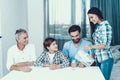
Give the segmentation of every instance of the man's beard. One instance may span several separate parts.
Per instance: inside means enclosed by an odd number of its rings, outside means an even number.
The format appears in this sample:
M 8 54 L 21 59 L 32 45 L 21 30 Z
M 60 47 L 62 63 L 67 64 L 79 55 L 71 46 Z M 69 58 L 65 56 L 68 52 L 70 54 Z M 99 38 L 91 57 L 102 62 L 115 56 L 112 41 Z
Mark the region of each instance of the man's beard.
M 79 43 L 80 42 L 80 38 L 75 39 L 77 40 L 73 39 L 71 40 L 75 43 Z

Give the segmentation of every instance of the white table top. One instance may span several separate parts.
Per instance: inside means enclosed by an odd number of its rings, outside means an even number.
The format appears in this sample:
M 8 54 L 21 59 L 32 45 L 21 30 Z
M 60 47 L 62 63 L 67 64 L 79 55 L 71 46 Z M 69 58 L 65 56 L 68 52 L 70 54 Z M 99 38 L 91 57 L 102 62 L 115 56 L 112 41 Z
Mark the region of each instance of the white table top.
M 2 78 L 0 80 L 105 80 L 99 68 L 97 67 L 93 67 L 79 68 L 80 67 L 74 68 L 74 69 L 70 67 L 61 69 L 53 70 L 48 69 L 50 68 L 33 67 L 32 71 L 30 72 L 14 71 L 12 71 Z

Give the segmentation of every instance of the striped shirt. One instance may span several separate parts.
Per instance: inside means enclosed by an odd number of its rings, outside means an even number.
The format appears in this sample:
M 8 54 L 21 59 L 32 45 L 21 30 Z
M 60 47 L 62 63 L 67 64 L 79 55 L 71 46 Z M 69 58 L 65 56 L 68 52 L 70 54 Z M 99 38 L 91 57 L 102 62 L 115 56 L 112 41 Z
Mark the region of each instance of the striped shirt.
M 69 65 L 69 61 L 66 59 L 61 51 L 57 51 L 54 56 L 52 62 L 53 60 L 52 64 L 57 64 L 61 66 L 61 68 L 68 67 Z M 44 51 L 37 59 L 35 63 L 35 66 L 42 66 L 43 67 L 47 64 L 51 64 L 50 59 L 49 53 L 50 55 L 50 53 L 46 51 Z
M 105 49 L 96 49 L 95 51 L 96 57 L 99 63 L 100 62 L 104 61 L 110 58 L 113 58 L 110 48 L 110 46 L 112 38 L 112 29 L 109 23 L 107 22 L 109 21 L 103 21 L 103 22 L 97 25 L 97 29 L 96 30 L 93 34 L 93 38 L 95 41 L 95 45 L 99 44 L 103 44 L 107 46 L 106 47 Z

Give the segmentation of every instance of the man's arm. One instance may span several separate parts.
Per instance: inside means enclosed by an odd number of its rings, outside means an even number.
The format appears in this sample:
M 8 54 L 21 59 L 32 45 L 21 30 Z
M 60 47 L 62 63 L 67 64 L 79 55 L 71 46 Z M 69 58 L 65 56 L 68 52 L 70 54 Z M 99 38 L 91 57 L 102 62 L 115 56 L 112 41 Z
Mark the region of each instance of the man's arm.
M 69 47 L 67 43 L 65 43 L 63 47 L 63 48 L 62 52 L 66 59 L 69 59 L 69 54 L 68 49 Z
M 22 62 L 15 64 L 17 67 L 21 67 L 30 66 L 34 65 L 34 61 L 30 61 L 32 62 Z
M 13 65 L 10 67 L 10 71 L 14 70 L 18 71 L 29 72 L 32 70 L 30 67 L 26 66 L 22 67 L 14 65 Z
M 15 70 L 19 71 L 30 72 L 32 69 L 28 67 L 34 65 L 34 61 L 31 62 L 21 62 L 11 66 L 10 69 L 10 71 Z

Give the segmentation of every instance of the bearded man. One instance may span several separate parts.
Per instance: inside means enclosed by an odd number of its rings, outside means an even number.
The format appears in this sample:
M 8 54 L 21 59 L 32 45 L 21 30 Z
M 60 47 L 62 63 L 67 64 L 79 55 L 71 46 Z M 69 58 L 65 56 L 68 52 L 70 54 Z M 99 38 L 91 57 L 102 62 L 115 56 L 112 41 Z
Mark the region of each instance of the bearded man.
M 68 31 L 69 34 L 71 38 L 71 40 L 65 43 L 63 47 L 63 51 L 62 49 L 64 55 L 68 60 L 69 58 L 70 66 L 73 66 L 72 62 L 75 62 L 76 61 L 78 66 L 81 67 L 85 67 L 85 66 L 82 62 L 78 61 L 75 59 L 75 55 L 77 54 L 79 50 L 83 50 L 84 51 L 88 54 L 92 55 L 93 57 L 93 51 L 89 51 L 84 49 L 84 46 L 88 46 L 87 45 L 91 46 L 92 44 L 93 43 L 89 41 L 81 38 L 81 29 L 79 25 L 74 25 L 70 26 L 70 27 Z

